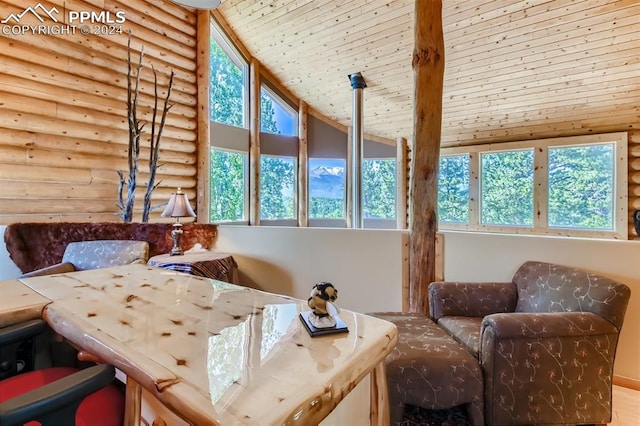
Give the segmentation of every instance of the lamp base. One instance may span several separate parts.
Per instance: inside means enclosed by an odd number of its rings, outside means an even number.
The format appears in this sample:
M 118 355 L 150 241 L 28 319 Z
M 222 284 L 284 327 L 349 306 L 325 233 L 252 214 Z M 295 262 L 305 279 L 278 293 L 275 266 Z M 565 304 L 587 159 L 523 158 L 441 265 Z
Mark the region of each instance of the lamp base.
M 183 232 L 181 223 L 175 223 L 171 232 L 171 236 L 173 240 L 173 246 L 170 252 L 170 256 L 179 255 L 183 255 L 184 253 L 179 244 L 181 236 L 182 236 Z

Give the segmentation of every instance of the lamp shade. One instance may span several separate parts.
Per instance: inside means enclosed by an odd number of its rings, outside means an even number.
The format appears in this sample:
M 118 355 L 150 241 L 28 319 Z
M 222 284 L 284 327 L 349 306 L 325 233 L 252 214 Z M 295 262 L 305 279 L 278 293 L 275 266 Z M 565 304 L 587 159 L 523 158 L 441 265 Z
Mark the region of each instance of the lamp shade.
M 181 191 L 181 188 L 178 188 L 176 193 L 172 193 L 167 206 L 161 215 L 163 217 L 197 217 L 191 206 L 188 199 L 187 195 Z
M 220 4 L 222 0 L 171 0 L 172 2 L 180 5 L 197 9 L 213 9 L 217 8 Z

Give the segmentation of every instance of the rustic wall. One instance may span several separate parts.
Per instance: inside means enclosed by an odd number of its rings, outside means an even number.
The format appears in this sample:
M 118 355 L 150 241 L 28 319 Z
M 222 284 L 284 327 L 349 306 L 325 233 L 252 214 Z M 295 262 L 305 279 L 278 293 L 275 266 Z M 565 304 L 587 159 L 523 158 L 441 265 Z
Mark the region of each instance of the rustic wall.
M 153 103 L 153 65 L 158 73 L 159 97 L 165 97 L 170 71 L 176 72 L 171 101 L 174 105 L 168 117 L 162 141 L 157 181 L 162 180 L 153 197 L 152 206 L 164 201 L 180 185 L 195 203 L 196 173 L 196 18 L 194 13 L 166 1 L 126 0 L 53 0 L 39 2 L 48 10 L 56 6 L 58 24 L 69 23 L 69 11 L 106 13 L 101 16 L 114 22 L 124 12 L 125 23 L 105 24 L 87 22 L 90 34 L 83 35 L 78 22 L 75 34 L 54 35 L 26 33 L 15 34 L 4 28 L 0 36 L 0 224 L 21 221 L 118 221 L 117 195 L 118 183 L 117 169 L 127 173 L 128 128 L 126 111 L 127 31 L 131 31 L 132 58 L 136 61 L 139 50 L 144 46 L 145 58 L 141 76 L 139 118 L 150 123 Z M 141 145 L 135 220 L 139 218 L 148 170 L 149 123 Z M 0 20 L 38 3 L 18 0 L 0 0 Z M 22 17 L 19 25 L 40 23 L 29 13 Z M 109 31 L 122 29 L 122 34 L 93 34 L 102 29 Z M 47 18 L 42 25 L 53 26 L 54 22 Z M 160 213 L 156 211 L 151 217 L 157 219 Z

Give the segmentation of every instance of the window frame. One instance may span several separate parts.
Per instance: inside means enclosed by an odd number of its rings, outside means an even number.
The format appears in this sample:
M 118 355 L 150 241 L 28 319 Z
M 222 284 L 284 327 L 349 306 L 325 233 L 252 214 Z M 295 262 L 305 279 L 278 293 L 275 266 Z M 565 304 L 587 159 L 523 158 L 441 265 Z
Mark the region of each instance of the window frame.
M 628 240 L 628 134 L 624 132 L 552 138 L 524 141 L 441 148 L 441 156 L 469 154 L 469 223 L 438 222 L 438 227 L 442 230 L 454 230 L 522 234 Z M 548 222 L 548 148 L 591 145 L 605 143 L 614 143 L 613 230 L 592 230 L 571 228 L 549 227 Z M 480 220 L 481 170 L 481 154 L 528 149 L 534 150 L 533 161 L 533 226 L 483 225 Z

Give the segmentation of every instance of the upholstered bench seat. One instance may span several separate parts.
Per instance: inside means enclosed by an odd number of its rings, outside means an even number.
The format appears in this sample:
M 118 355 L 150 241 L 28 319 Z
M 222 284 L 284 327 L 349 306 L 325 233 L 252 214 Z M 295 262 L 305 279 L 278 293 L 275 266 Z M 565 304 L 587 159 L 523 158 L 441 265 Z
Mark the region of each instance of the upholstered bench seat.
M 379 312 L 371 315 L 394 323 L 398 329 L 398 342 L 394 350 L 385 358 L 385 363 L 389 394 L 391 424 L 395 425 L 401 422 L 404 405 L 408 404 L 428 409 L 446 409 L 461 405 L 465 406 L 471 425 L 483 425 L 483 382 L 481 370 L 477 361 L 466 348 L 455 340 L 445 331 L 424 315 L 392 312 Z

